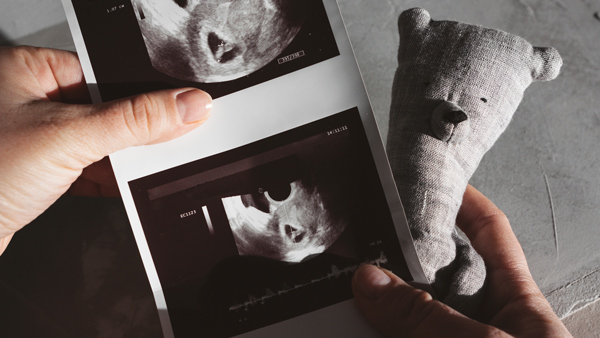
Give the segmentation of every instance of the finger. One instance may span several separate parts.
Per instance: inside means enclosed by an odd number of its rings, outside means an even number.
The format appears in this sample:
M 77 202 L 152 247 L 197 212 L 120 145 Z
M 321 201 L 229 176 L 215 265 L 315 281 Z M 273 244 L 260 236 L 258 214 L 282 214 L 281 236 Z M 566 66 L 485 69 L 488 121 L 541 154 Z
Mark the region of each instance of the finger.
M 117 190 L 117 182 L 113 172 L 111 163 L 108 157 L 106 157 L 101 160 L 85 168 L 82 173 L 80 177 L 91 182 L 97 183 L 99 185 L 105 187 L 113 187 Z
M 534 303 L 539 311 L 552 311 L 545 300 L 529 271 L 523 251 L 504 213 L 482 194 L 473 187 L 469 185 L 466 190 L 457 219 L 457 224 L 468 237 L 476 251 L 481 255 L 487 267 L 489 292 L 486 293 L 486 311 L 481 313 L 482 318 L 489 319 L 503 309 L 511 308 L 511 306 L 523 309 Z M 520 319 L 526 317 L 521 312 L 516 311 L 506 313 L 512 319 L 506 321 L 511 327 L 519 326 Z M 512 318 L 517 312 L 521 318 Z M 501 328 L 508 328 L 503 323 Z
M 103 197 L 116 198 L 120 197 L 120 193 L 117 186 L 106 186 L 89 180 L 81 177 L 78 177 L 76 181 L 72 183 L 68 191 L 69 194 L 74 196 L 95 197 Z
M 74 103 L 88 103 L 91 101 L 87 85 L 83 73 L 79 59 L 76 53 L 67 51 L 48 49 L 37 49 L 38 60 L 40 58 L 45 59 L 52 74 L 44 73 L 44 75 L 54 77 L 55 83 L 49 80 L 49 85 L 45 90 L 50 100 L 59 102 Z M 40 67 L 44 67 L 42 60 Z
M 52 121 L 56 124 L 61 124 L 61 142 L 66 142 L 70 146 L 71 158 L 80 159 L 79 163 L 68 164 L 74 167 L 85 167 L 116 151 L 129 147 L 164 142 L 180 136 L 196 128 L 208 118 L 212 105 L 212 100 L 207 93 L 193 88 L 186 88 L 159 91 L 140 95 L 99 105 L 68 105 L 54 104 L 58 107 L 49 107 L 49 103 L 44 104 L 46 110 L 58 110 L 63 122 Z M 64 151 L 64 145 L 59 145 L 55 151 Z
M 12 238 L 14 234 L 13 232 L 5 237 L 0 238 L 0 256 L 5 251 Z
M 370 265 L 363 265 L 355 272 L 352 282 L 352 288 L 357 304 L 370 323 L 387 337 L 510 337 L 498 329 L 472 320 L 441 303 L 435 300 L 425 291 L 413 288 L 389 271 L 380 269 Z
M 78 57 L 75 53 L 65 51 L 24 46 L 11 48 L 0 48 L 0 59 L 2 63 L 2 74 L 7 80 L 1 82 L 13 84 L 13 90 L 18 94 L 29 93 L 29 99 L 46 99 L 57 102 L 80 103 L 89 102 L 89 94 Z M 18 83 L 14 79 L 19 79 Z
M 72 195 L 78 196 L 99 197 L 120 197 L 117 183 L 109 158 L 106 157 L 101 160 L 86 167 L 76 181 L 70 186 L 69 193 Z
M 533 279 L 529 271 L 524 253 L 505 215 L 488 199 L 473 187 L 469 185 L 466 190 L 457 219 L 457 224 L 469 238 L 474 248 L 483 258 L 488 269 L 488 283 L 485 301 L 485 310 L 481 315 L 492 324 L 501 328 L 507 332 L 524 334 L 529 331 L 531 336 L 558 337 L 570 337 L 569 333 L 555 314 Z
M 492 202 L 476 189 L 469 184 L 463 197 L 463 202 L 460 208 L 457 218 L 457 224 L 462 231 L 466 234 L 475 249 L 482 257 L 486 263 L 488 270 L 500 270 L 508 267 L 512 270 L 519 269 L 519 271 L 528 271 L 526 260 L 524 254 L 505 214 Z

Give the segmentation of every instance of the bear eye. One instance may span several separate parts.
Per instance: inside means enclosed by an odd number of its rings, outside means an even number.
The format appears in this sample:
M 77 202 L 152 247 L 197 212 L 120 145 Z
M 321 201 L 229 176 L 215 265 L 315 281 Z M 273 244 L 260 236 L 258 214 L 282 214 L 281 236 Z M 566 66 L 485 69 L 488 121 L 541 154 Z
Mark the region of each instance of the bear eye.
M 487 103 L 488 100 L 485 98 L 481 98 L 481 101 L 485 103 Z

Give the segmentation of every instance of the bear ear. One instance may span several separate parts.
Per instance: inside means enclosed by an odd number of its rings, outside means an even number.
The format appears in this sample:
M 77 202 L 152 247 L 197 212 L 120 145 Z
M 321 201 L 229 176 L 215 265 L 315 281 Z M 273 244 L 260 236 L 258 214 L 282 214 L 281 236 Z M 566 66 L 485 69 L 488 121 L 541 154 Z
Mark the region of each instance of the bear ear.
M 398 20 L 398 25 L 400 32 L 407 32 L 411 31 L 415 29 L 421 30 L 428 26 L 431 20 L 430 14 L 425 10 L 421 8 L 413 8 L 402 12 Z
M 532 76 L 534 80 L 541 81 L 548 81 L 557 77 L 563 62 L 561 57 L 556 49 L 551 47 L 533 47 L 532 68 Z

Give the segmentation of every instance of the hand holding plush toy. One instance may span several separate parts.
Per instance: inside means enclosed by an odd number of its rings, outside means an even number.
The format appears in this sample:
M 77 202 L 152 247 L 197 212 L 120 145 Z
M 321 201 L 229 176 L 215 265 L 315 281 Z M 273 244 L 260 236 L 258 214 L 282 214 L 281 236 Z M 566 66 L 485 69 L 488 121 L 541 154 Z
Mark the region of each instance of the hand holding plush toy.
M 468 243 L 457 234 L 455 227 L 456 218 L 467 184 L 483 156 L 492 146 L 509 123 L 523 96 L 525 89 L 534 81 L 547 81 L 556 77 L 563 62 L 555 49 L 534 47 L 522 38 L 497 30 L 450 21 L 433 21 L 424 9 L 412 9 L 404 12 L 399 18 L 400 46 L 398 57 L 399 65 L 394 81 L 387 147 L 392 168 L 418 254 L 427 277 L 432 284 L 437 298 L 464 314 L 473 314 L 481 300 L 486 274 L 485 266 L 481 258 Z

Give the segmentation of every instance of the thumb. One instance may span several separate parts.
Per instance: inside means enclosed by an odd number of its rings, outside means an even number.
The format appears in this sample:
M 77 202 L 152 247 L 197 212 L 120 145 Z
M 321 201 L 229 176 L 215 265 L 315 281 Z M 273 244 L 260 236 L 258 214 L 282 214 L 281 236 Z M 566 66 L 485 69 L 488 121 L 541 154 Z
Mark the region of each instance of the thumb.
M 68 128 L 79 132 L 72 133 L 83 146 L 77 154 L 87 162 L 84 165 L 97 161 L 105 156 L 128 147 L 158 143 L 174 139 L 194 129 L 203 123 L 209 117 L 212 106 L 212 99 L 208 93 L 193 88 L 164 90 L 135 96 L 98 105 L 92 105 L 82 118 L 74 119 L 75 128 Z
M 387 337 L 511 337 L 503 332 L 493 327 L 485 325 L 467 318 L 449 307 L 433 299 L 427 292 L 414 288 L 389 271 L 369 265 L 363 265 L 355 272 L 352 282 L 352 288 L 357 303 L 360 309 L 372 325 Z

